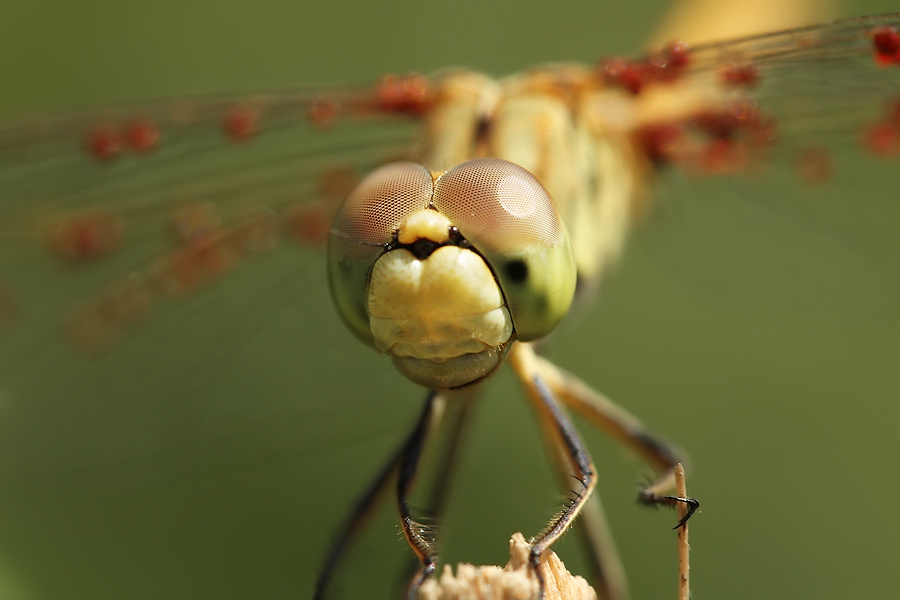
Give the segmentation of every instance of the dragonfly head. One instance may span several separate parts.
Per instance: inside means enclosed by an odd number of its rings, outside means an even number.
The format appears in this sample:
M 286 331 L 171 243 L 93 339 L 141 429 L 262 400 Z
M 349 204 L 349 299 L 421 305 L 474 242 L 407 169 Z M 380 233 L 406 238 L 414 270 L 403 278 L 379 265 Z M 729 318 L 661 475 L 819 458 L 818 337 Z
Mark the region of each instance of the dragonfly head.
M 413 381 L 437 390 L 473 384 L 492 373 L 501 363 L 513 340 L 531 341 L 547 335 L 566 314 L 574 295 L 576 272 L 569 236 L 548 194 L 534 176 L 514 164 L 497 159 L 475 159 L 437 175 L 414 163 L 394 163 L 374 171 L 350 194 L 336 216 L 329 244 L 328 260 L 330 288 L 336 308 L 349 329 L 364 342 L 391 356 L 398 370 Z

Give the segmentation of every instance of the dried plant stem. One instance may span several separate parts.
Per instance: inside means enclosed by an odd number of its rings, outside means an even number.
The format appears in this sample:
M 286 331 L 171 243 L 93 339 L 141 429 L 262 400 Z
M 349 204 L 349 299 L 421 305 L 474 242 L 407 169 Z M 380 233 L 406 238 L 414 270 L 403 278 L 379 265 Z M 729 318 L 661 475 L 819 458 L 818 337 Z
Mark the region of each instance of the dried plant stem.
M 679 600 L 688 600 L 690 595 L 689 572 L 690 567 L 689 556 L 690 551 L 689 540 L 689 522 L 685 522 L 684 525 L 677 530 L 677 535 L 679 566 Z M 687 497 L 684 469 L 682 464 L 678 463 L 675 468 L 676 490 L 676 495 L 683 498 Z M 689 507 L 683 503 L 678 503 L 677 510 L 679 519 L 684 518 Z

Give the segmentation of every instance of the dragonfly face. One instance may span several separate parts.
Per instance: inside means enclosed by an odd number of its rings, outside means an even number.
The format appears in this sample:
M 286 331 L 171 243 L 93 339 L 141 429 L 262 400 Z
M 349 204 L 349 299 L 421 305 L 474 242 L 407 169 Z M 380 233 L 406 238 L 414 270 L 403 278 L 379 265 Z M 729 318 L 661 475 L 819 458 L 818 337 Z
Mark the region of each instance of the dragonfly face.
M 403 163 L 388 165 L 365 179 L 340 208 L 331 233 L 329 271 L 333 300 L 345 321 L 356 335 L 392 358 L 397 369 L 412 380 L 431 389 L 457 388 L 480 381 L 497 370 L 513 340 L 528 341 L 545 337 L 567 313 L 575 291 L 575 263 L 565 226 L 547 192 L 532 174 L 515 164 L 497 159 L 475 159 L 435 176 L 419 164 Z
M 140 156 L 130 150 L 102 166 L 80 152 L 69 209 L 82 218 L 89 194 L 122 195 L 102 177 L 134 175 L 124 222 L 117 211 L 97 212 L 80 226 L 58 227 L 64 209 L 34 202 L 39 230 L 20 228 L 7 239 L 3 270 L 4 314 L 12 326 L 3 337 L 3 570 L 36 597 L 61 597 L 46 573 L 68 573 L 66 592 L 78 587 L 93 597 L 135 595 L 132 581 L 167 581 L 188 597 L 252 593 L 262 579 L 284 593 L 307 584 L 339 513 L 416 412 L 421 393 L 343 332 L 327 300 L 322 254 L 311 255 L 282 239 L 271 253 L 210 256 L 210 270 L 200 271 L 199 292 L 185 291 L 187 304 L 154 297 L 135 325 L 112 330 L 113 347 L 96 362 L 73 351 L 65 332 L 67 318 L 114 287 L 126 306 L 141 306 L 141 297 L 124 276 L 170 251 L 175 240 L 247 218 L 244 205 L 176 218 L 172 199 L 164 195 L 159 212 L 135 189 L 180 190 L 201 171 L 211 178 L 272 162 L 259 145 L 222 145 L 218 122 L 196 148 L 228 148 L 227 158 L 181 161 L 163 128 L 155 157 L 168 158 L 166 183 L 141 171 Z M 712 570 L 733 576 L 714 585 L 730 592 L 745 586 L 747 572 L 790 573 L 788 590 L 843 593 L 833 555 L 822 550 L 832 535 L 860 549 L 857 584 L 884 591 L 877 564 L 896 550 L 880 531 L 889 531 L 893 509 L 876 500 L 846 528 L 829 528 L 841 511 L 825 494 L 838 486 L 862 496 L 890 488 L 888 448 L 892 386 L 887 365 L 895 323 L 890 317 L 884 253 L 891 245 L 888 193 L 896 187 L 864 152 L 849 172 L 836 166 L 829 184 L 852 193 L 838 198 L 884 198 L 868 216 L 879 227 L 854 229 L 833 195 L 808 203 L 792 169 L 719 184 L 709 179 L 664 181 L 656 214 L 639 229 L 623 267 L 603 291 L 600 310 L 583 311 L 563 327 L 551 348 L 557 361 L 602 388 L 690 451 L 713 536 L 695 544 L 724 549 Z M 487 539 L 502 540 L 514 529 L 539 529 L 554 488 L 547 476 L 512 473 L 508 480 L 534 490 L 540 505 L 515 506 L 498 481 L 510 463 L 545 464 L 526 424 L 504 443 L 496 440 L 519 409 L 489 403 L 478 420 L 494 426 L 474 438 L 473 454 L 494 459 L 463 473 L 449 523 L 448 560 L 500 561 L 505 548 L 460 539 L 484 525 Z M 658 597 L 669 589 L 665 523 L 632 509 L 635 464 L 620 466 L 595 448 L 608 507 L 621 522 L 616 528 L 638 597 Z M 328 203 L 370 169 L 341 170 L 342 157 L 370 155 L 372 166 L 401 157 L 411 131 L 387 134 L 382 126 L 344 126 L 338 117 L 331 129 L 318 130 L 334 142 L 310 170 L 331 183 L 310 184 Z M 361 554 L 404 556 L 387 514 Z M 485 522 L 465 501 L 513 508 Z M 757 521 L 756 492 L 776 499 L 766 518 Z M 519 395 L 500 378 L 489 394 L 505 401 Z M 356 81 L 401 65 L 378 64 L 348 77 Z M 501 73 L 531 61 L 523 54 L 489 69 Z M 347 130 L 370 139 L 348 154 Z M 835 460 L 843 475 L 833 486 L 825 462 Z M 848 291 L 846 296 L 801 293 L 807 288 Z M 774 203 L 774 190 L 790 189 L 788 205 Z M 96 253 L 99 260 L 69 264 L 73 246 L 76 257 Z M 202 207 L 205 190 L 194 188 L 190 206 Z M 603 52 L 592 45 L 578 55 L 589 61 Z M 441 62 L 482 66 L 477 60 L 456 57 Z M 391 570 L 362 560 L 360 581 L 367 570 Z M 148 254 L 131 254 L 137 238 Z M 50 191 L 64 180 L 44 177 Z M 324 340 L 347 340 L 332 349 Z M 835 584 L 819 591 L 818 580 Z M 837 166 L 842 155 L 827 153 Z

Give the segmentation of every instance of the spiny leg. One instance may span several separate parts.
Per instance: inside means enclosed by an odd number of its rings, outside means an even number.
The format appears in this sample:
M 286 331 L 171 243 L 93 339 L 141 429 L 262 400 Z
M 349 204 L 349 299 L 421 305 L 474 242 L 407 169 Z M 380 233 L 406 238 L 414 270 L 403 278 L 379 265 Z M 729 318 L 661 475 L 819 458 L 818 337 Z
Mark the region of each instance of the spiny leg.
M 400 447 L 388 459 L 348 512 L 332 542 L 316 582 L 313 600 L 323 600 L 335 573 L 351 545 L 364 529 L 375 508 L 383 498 L 392 478 L 396 473 L 407 449 L 423 421 L 428 421 L 431 417 L 436 394 L 432 392 L 428 396 L 423 410 L 414 429 Z
M 596 484 L 595 467 L 585 447 L 573 425 L 565 414 L 539 372 L 535 360 L 537 358 L 531 345 L 519 342 L 510 352 L 510 362 L 519 379 L 523 384 L 545 428 L 563 451 L 562 455 L 582 486 L 580 491 L 573 492 L 573 496 L 560 513 L 552 519 L 544 531 L 533 539 L 529 562 L 538 579 L 540 587 L 540 598 L 544 597 L 546 582 L 540 568 L 541 556 L 571 525 L 588 499 Z
M 415 479 L 417 467 L 422 454 L 427 436 L 438 413 L 443 407 L 437 405 L 440 398 L 435 391 L 428 396 L 425 409 L 403 448 L 400 457 L 396 495 L 397 506 L 401 521 L 401 527 L 408 543 L 422 566 L 410 582 L 407 592 L 407 600 L 415 600 L 420 586 L 436 569 L 436 553 L 433 540 L 424 526 L 413 519 L 407 499 Z
M 443 437 L 434 475 L 431 480 L 431 486 L 425 508 L 425 514 L 436 523 L 441 524 L 446 507 L 450 487 L 454 481 L 460 453 L 470 422 L 472 410 L 479 386 L 470 386 L 462 389 L 441 392 L 441 396 L 445 398 L 444 409 L 445 413 L 441 420 L 441 433 Z M 417 557 L 413 557 L 405 576 L 404 582 L 409 582 L 419 568 Z M 437 545 L 441 529 L 432 531 L 433 544 Z
M 655 436 L 634 416 L 571 374 L 557 367 L 547 360 L 536 356 L 537 368 L 550 387 L 568 407 L 590 420 L 597 426 L 634 451 L 661 474 L 655 481 L 640 490 L 638 500 L 641 504 L 674 506 L 681 503 L 687 506 L 687 511 L 674 528 L 681 527 L 699 507 L 699 502 L 693 498 L 667 494 L 675 485 L 675 465 L 684 462 L 684 458 L 674 447 Z
M 593 571 L 592 583 L 597 592 L 598 597 L 605 600 L 626 600 L 629 595 L 626 575 L 602 505 L 599 493 L 595 491 L 584 505 L 575 524 L 589 557 L 589 562 Z M 567 491 L 573 479 L 563 449 L 556 443 L 548 422 L 541 420 L 543 437 L 555 468 L 556 475 L 563 490 Z

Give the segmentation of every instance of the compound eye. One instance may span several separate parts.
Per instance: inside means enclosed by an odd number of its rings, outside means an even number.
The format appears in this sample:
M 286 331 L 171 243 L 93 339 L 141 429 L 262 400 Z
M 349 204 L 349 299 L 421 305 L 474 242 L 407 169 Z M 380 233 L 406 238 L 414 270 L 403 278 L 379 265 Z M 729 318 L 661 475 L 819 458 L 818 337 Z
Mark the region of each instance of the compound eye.
M 429 171 L 420 165 L 411 162 L 389 164 L 376 170 L 362 180 L 347 198 L 339 210 L 333 225 L 331 243 L 336 254 L 342 258 L 355 259 L 372 254 L 371 249 L 389 243 L 393 234 L 410 214 L 428 207 L 433 191 L 433 180 Z
M 337 311 L 349 328 L 364 342 L 374 346 L 367 310 L 368 280 L 374 264 L 383 253 L 393 234 L 410 214 L 428 208 L 433 191 L 433 179 L 429 171 L 420 165 L 410 162 L 387 164 L 368 175 L 350 194 L 340 208 L 335 218 L 329 239 L 327 263 L 331 292 Z
M 537 179 L 524 168 L 500 159 L 476 159 L 462 164 L 444 173 L 436 182 L 432 205 L 458 227 L 461 234 L 483 255 L 500 284 L 513 321 L 518 339 L 529 342 L 549 334 L 567 312 L 574 294 L 576 274 L 573 252 L 566 229 L 549 195 Z
M 498 159 L 476 159 L 461 164 L 442 175 L 435 185 L 433 206 L 449 218 L 471 242 L 475 243 L 481 251 L 506 252 L 529 248 L 537 245 L 547 247 L 556 245 L 565 235 L 564 227 L 553 202 L 541 184 L 530 172 L 510 162 Z

